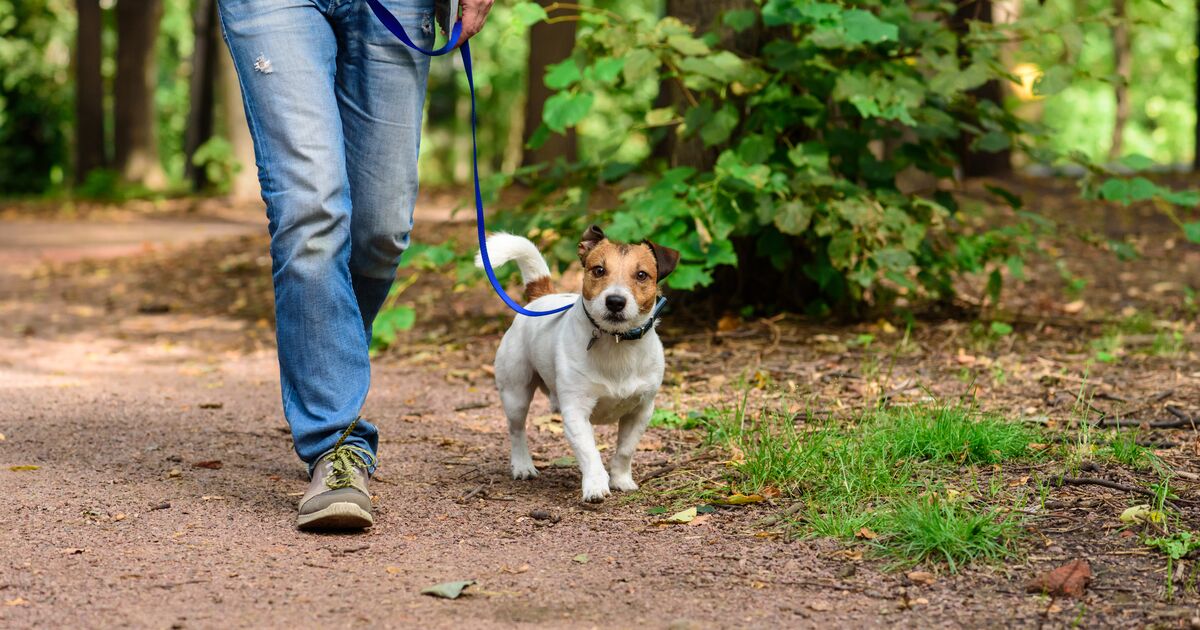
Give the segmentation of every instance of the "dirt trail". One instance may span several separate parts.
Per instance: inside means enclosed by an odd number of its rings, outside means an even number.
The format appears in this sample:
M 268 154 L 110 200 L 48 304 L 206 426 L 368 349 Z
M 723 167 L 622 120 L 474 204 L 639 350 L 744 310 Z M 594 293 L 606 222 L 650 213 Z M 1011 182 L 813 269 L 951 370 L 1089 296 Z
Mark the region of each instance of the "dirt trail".
M 313 535 L 294 530 L 295 503 L 306 482 L 280 416 L 275 356 L 257 326 L 239 319 L 194 312 L 137 313 L 120 304 L 105 309 L 91 302 L 87 280 L 47 280 L 43 274 L 10 271 L 0 280 L 0 434 L 0 498 L 0 627 L 418 627 L 561 627 L 648 628 L 1042 625 L 1071 623 L 1071 609 L 1046 619 L 1047 601 L 1023 594 L 1021 572 L 980 568 L 967 575 L 941 576 L 933 586 L 916 585 L 876 563 L 851 561 L 836 543 L 765 536 L 755 524 L 766 512 L 750 509 L 717 511 L 698 526 L 661 526 L 646 514 L 647 500 L 612 499 L 595 508 L 578 502 L 578 472 L 545 464 L 569 452 L 561 436 L 535 431 L 532 446 L 545 473 L 533 482 L 514 482 L 506 476 L 506 440 L 494 391 L 483 375 L 462 376 L 437 354 L 379 360 L 366 413 L 382 428 L 382 467 L 376 481 L 377 527 L 358 535 Z M 477 579 L 461 600 L 438 600 L 418 593 L 436 582 Z M 644 452 L 635 459 L 635 476 L 686 455 L 681 452 Z M 1130 614 L 1142 605 L 1111 592 L 1100 596 Z M 99 229 L 79 249 L 103 247 L 110 230 Z M 11 239 L 0 240 L 0 260 L 18 256 Z M 223 342 L 249 336 L 257 341 L 241 346 Z M 550 513 L 555 520 L 532 519 L 534 509 Z M 186 255 L 204 256 L 199 245 L 189 244 Z M 475 345 L 474 356 L 490 355 L 491 348 Z M 220 468 L 195 465 L 218 460 Z

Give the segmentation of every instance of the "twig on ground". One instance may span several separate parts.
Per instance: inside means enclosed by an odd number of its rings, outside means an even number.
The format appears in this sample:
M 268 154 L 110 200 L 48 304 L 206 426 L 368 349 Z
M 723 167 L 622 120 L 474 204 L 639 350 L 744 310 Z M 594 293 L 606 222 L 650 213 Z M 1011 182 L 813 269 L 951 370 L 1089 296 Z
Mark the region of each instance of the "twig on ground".
M 1101 417 L 1094 426 L 1100 428 L 1145 427 L 1151 429 L 1194 428 L 1194 423 L 1191 418 L 1185 416 L 1177 420 L 1150 421 L 1116 418 L 1111 418 Z
M 757 527 L 768 527 L 773 526 L 801 511 L 805 506 L 804 502 L 799 502 L 775 514 L 766 517 L 753 524 Z
M 1173 405 L 1167 405 L 1166 410 L 1180 420 L 1185 422 L 1194 430 L 1196 430 L 1195 419 L 1190 416 L 1179 408 Z
M 486 498 L 486 493 L 485 486 L 481 484 L 472 489 L 466 494 L 458 499 L 456 502 L 461 504 L 466 502 L 478 495 L 482 493 L 484 496 L 480 498 Z
M 690 457 L 674 463 L 670 463 L 663 465 L 644 476 L 639 483 L 643 484 L 653 479 L 664 476 L 683 466 L 690 464 L 712 459 L 715 455 L 711 453 L 706 453 L 694 457 Z

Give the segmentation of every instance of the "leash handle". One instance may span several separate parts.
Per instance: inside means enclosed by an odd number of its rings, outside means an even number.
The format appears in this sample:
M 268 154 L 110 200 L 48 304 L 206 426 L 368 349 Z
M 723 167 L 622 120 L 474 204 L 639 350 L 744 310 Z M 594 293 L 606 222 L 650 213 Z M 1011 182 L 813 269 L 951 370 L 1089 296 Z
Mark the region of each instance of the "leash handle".
M 556 314 L 571 309 L 573 303 L 555 309 L 543 311 L 526 309 L 509 296 L 497 278 L 487 250 L 485 220 L 479 173 L 478 157 L 476 100 L 469 42 L 463 42 L 459 49 L 470 91 L 471 106 L 472 164 L 478 240 L 483 268 L 494 290 L 507 306 L 519 314 L 534 317 Z M 394 36 L 411 49 L 431 57 L 444 55 L 450 52 L 457 46 L 462 34 L 462 23 L 452 11 L 450 18 L 455 20 L 446 44 L 441 48 L 434 50 L 426 50 L 416 45 L 409 37 L 399 20 L 376 0 L 365 0 L 380 21 Z

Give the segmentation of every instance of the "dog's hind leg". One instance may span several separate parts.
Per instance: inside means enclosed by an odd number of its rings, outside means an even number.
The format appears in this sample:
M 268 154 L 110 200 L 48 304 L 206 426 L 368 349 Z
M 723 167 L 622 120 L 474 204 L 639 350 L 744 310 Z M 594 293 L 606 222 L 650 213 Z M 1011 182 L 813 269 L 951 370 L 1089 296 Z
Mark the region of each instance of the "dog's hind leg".
M 653 401 L 649 401 L 634 411 L 622 417 L 619 421 L 617 443 L 615 451 L 611 458 L 609 466 L 610 479 L 609 483 L 610 489 L 622 491 L 632 491 L 638 489 L 638 484 L 633 480 L 631 465 L 637 444 L 647 427 L 653 411 Z
M 527 442 L 526 425 L 529 407 L 536 387 L 533 382 L 526 385 L 501 388 L 500 394 L 502 403 L 508 423 L 511 446 L 511 464 L 513 479 L 531 479 L 539 474 L 533 463 Z

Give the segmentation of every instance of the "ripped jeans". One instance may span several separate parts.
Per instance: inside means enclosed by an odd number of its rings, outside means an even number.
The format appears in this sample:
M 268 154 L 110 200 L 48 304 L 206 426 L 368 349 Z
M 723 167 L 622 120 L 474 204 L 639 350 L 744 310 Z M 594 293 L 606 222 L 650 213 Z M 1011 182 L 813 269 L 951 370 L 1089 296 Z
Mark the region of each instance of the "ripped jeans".
M 311 468 L 360 412 L 370 385 L 369 345 L 371 325 L 392 284 L 400 257 L 408 244 L 418 187 L 417 158 L 429 59 L 405 47 L 379 23 L 364 0 L 218 0 L 221 23 L 239 79 L 269 221 L 283 410 L 292 432 L 296 452 Z M 434 0 L 383 0 L 419 46 L 430 47 L 434 39 Z M 375 427 L 361 420 L 346 442 L 376 453 L 379 438 Z

